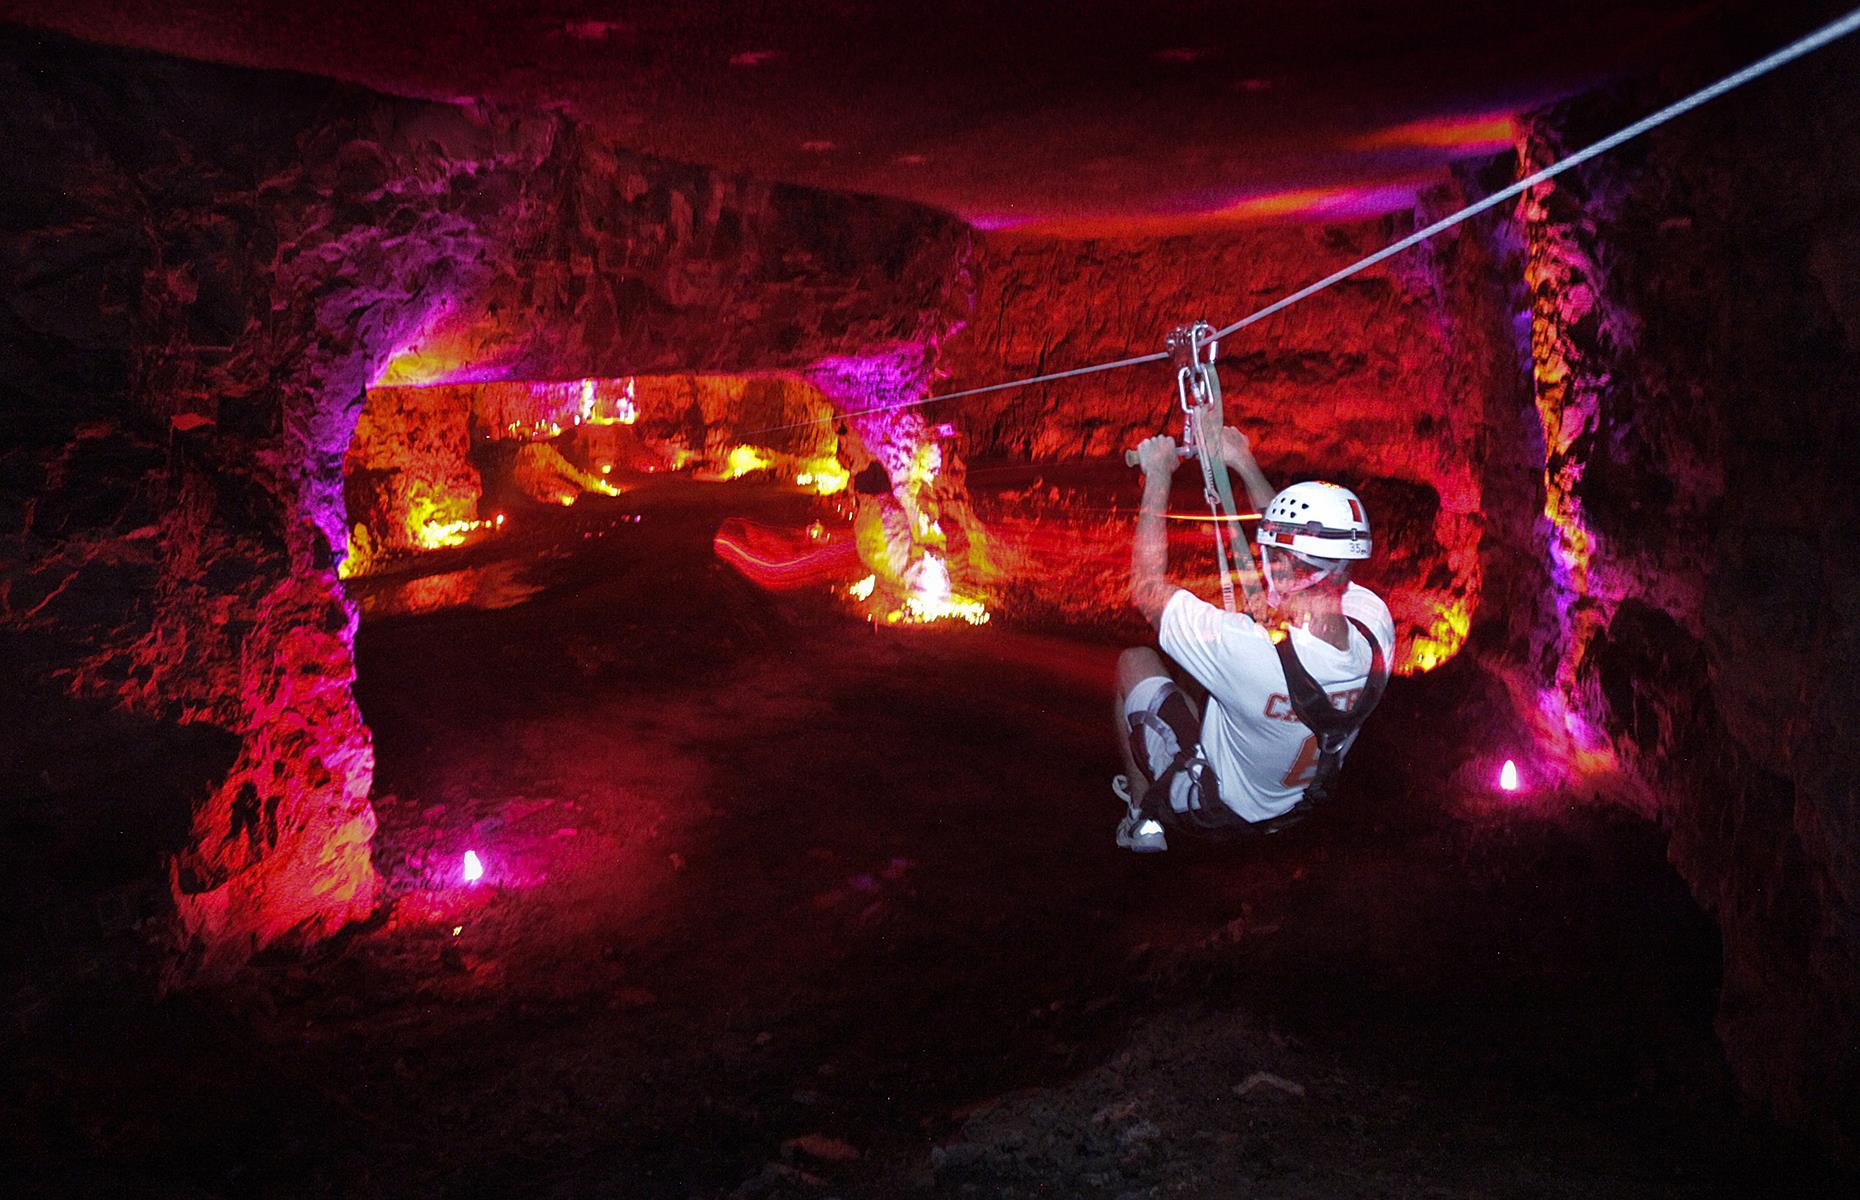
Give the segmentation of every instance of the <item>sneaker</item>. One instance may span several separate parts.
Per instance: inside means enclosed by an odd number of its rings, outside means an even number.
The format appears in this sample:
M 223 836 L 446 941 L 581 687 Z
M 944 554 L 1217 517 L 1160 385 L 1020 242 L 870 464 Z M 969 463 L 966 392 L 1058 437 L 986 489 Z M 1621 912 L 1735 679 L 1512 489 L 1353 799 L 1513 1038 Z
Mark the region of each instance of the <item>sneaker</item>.
M 1164 830 L 1160 823 L 1150 819 L 1141 819 L 1137 814 L 1131 813 L 1122 818 L 1116 832 L 1116 842 L 1119 847 L 1138 853 L 1151 853 L 1162 852 L 1168 849 Z

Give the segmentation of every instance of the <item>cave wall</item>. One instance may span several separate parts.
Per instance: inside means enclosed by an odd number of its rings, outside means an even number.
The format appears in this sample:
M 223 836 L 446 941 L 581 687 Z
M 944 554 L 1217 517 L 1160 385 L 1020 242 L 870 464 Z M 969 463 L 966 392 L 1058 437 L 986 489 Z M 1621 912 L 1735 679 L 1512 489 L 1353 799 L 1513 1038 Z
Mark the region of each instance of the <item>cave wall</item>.
M 1724 981 L 1717 1024 L 1730 1061 L 1746 1090 L 1779 1116 L 1854 1154 L 1860 1143 L 1860 745 L 1860 565 L 1854 466 L 1860 456 L 1860 179 L 1860 107 L 1851 103 L 1860 47 L 1839 45 L 1539 188 L 1522 208 L 1535 397 L 1546 444 L 1544 515 L 1534 530 L 1506 522 L 1493 539 L 1519 554 L 1542 542 L 1549 573 L 1526 638 L 1509 653 L 1529 674 L 1549 735 L 1577 773 L 1649 810 L 1671 829 L 1671 859 L 1723 931 Z M 1627 123 L 1712 76 L 1680 73 L 1599 93 L 1534 114 L 1523 125 L 1522 156 L 1538 165 Z M 1774 36 L 1727 43 L 1727 67 Z
M 1457 651 L 1470 629 L 1481 586 L 1482 476 L 1492 361 L 1516 370 L 1503 316 L 1485 298 L 1487 276 L 1477 274 L 1477 256 L 1457 248 L 1469 231 L 1359 275 L 1222 343 L 1220 368 L 1228 420 L 1248 435 L 1266 472 L 1280 487 L 1299 478 L 1328 478 L 1359 490 L 1378 530 L 1378 557 L 1363 577 L 1387 595 L 1397 619 L 1402 671 L 1431 668 Z M 974 258 L 975 301 L 970 324 L 945 347 L 943 392 L 1155 352 L 1173 326 L 1203 316 L 1218 328 L 1400 237 L 1431 207 L 1387 218 L 1334 225 L 1290 224 L 1176 238 L 1080 241 L 997 234 L 980 238 Z M 1181 435 L 1172 371 L 1159 364 L 964 399 L 959 412 L 972 460 L 1118 461 L 1124 449 L 1156 431 Z M 1128 522 L 1105 522 L 1106 552 L 1070 555 L 1091 577 L 1052 576 L 1087 605 L 1122 606 Z M 1453 184 L 1427 199 L 1427 206 L 1454 207 L 1463 185 Z M 1113 562 L 1109 575 L 1089 564 Z
M 322 934 L 369 910 L 378 884 L 370 865 L 372 746 L 351 694 L 354 612 L 335 575 L 346 541 L 341 465 L 368 385 L 382 379 L 581 377 L 747 365 L 807 369 L 858 357 L 923 371 L 961 311 L 966 227 L 926 208 L 774 186 L 614 152 L 563 119 L 392 99 L 334 83 L 96 48 L 25 30 L 0 30 L 0 350 L 8 369 L 0 383 L 0 632 L 34 699 L 7 736 L 24 743 L 72 736 L 76 700 L 90 698 L 163 727 L 213 727 L 237 749 L 190 790 L 191 832 L 169 864 L 190 972 L 227 966 L 281 936 Z
M 483 487 L 480 473 L 471 460 L 473 433 L 471 404 L 446 388 L 369 388 L 343 462 L 344 493 L 349 542 L 343 577 L 352 577 L 383 556 L 425 548 L 424 533 L 432 526 L 477 521 Z

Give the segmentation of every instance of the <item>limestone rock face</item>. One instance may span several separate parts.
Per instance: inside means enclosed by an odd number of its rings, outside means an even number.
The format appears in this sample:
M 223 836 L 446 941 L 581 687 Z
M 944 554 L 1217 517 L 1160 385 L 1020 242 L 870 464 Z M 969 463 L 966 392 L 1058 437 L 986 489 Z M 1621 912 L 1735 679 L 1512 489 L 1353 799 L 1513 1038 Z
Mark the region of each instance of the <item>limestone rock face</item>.
M 476 521 L 482 488 L 478 470 L 471 464 L 471 409 L 438 389 L 371 388 L 344 461 L 344 496 L 349 526 L 367 529 L 368 545 L 377 553 L 422 549 L 428 545 L 424 535 L 430 526 Z
M 705 478 L 734 478 L 759 470 L 812 481 L 817 472 L 839 481 L 849 465 L 870 460 L 850 432 L 843 417 L 823 392 L 799 375 L 660 375 L 545 382 L 512 381 L 371 388 L 344 463 L 344 490 L 351 530 L 344 576 L 352 579 L 398 557 L 452 545 L 491 529 L 513 503 L 573 504 L 583 493 L 614 494 L 646 472 L 687 469 Z
M 1465 364 L 1480 361 L 1494 335 L 1483 323 L 1463 330 L 1443 291 L 1442 274 L 1457 262 L 1446 248 L 1448 267 L 1427 256 L 1407 259 L 1361 275 L 1223 343 L 1220 366 L 1228 421 L 1246 434 L 1275 485 L 1323 477 L 1359 490 L 1383 536 L 1372 578 L 1396 614 L 1406 671 L 1445 660 L 1463 643 L 1479 598 L 1484 379 Z M 974 316 L 942 358 L 950 391 L 1156 352 L 1172 327 L 1203 317 L 1219 328 L 1401 236 L 1412 217 L 1337 226 L 1283 226 L 1196 237 L 1124 242 L 1074 241 L 990 235 L 977 248 Z M 964 400 L 960 416 L 973 460 L 1015 456 L 1042 462 L 1119 461 L 1124 449 L 1155 432 L 1182 436 L 1173 370 L 1159 363 Z M 1094 606 L 1122 606 L 1122 579 L 1074 580 L 1069 592 Z M 1127 555 L 1128 524 L 1106 530 L 1108 556 Z
M 0 185 L 6 234 L 0 242 L 0 353 L 10 365 L 0 406 L 0 628 L 41 704 L 10 735 L 31 740 L 58 726 L 60 697 L 93 697 L 171 724 L 216 726 L 239 748 L 194 804 L 191 834 L 171 863 L 187 971 L 223 969 L 279 937 L 321 934 L 369 910 L 376 884 L 369 862 L 371 748 L 351 695 L 353 610 L 335 576 L 349 533 L 341 467 L 370 384 L 467 378 L 569 379 L 742 363 L 799 369 L 857 354 L 922 356 L 959 318 L 966 227 L 929 209 L 755 183 L 623 154 L 592 142 L 564 120 L 389 99 L 343 85 L 120 53 L 12 30 L 0 42 Z M 400 445 L 436 504 L 459 504 L 468 487 L 452 422 Z
M 959 322 L 967 297 L 958 287 L 970 231 L 953 217 L 914 205 L 870 197 L 837 196 L 717 174 L 707 169 L 641 160 L 596 143 L 577 128 L 555 123 L 546 155 L 522 188 L 500 195 L 488 181 L 478 197 L 483 216 L 499 211 L 522 219 L 522 229 L 485 258 L 486 273 L 468 286 L 434 288 L 422 320 L 400 332 L 378 382 L 393 385 L 495 380 L 564 380 L 632 374 L 730 374 L 808 369 L 844 353 L 922 354 Z M 435 152 L 470 155 L 471 147 L 439 145 Z
M 669 376 L 638 379 L 635 391 L 639 414 L 636 426 L 645 437 L 688 454 L 706 471 L 727 470 L 730 451 L 745 445 L 793 459 L 831 458 L 837 451 L 840 417 L 825 395 L 803 377 Z
M 1671 860 L 1722 926 L 1725 970 L 1718 1025 L 1730 1060 L 1747 1089 L 1784 1118 L 1852 1151 L 1860 1142 L 1860 871 L 1859 739 L 1860 585 L 1853 464 L 1860 460 L 1860 345 L 1850 286 L 1860 274 L 1852 223 L 1860 193 L 1851 171 L 1860 136 L 1851 116 L 1800 99 L 1842 93 L 1860 63 L 1854 47 L 1838 47 L 1786 79 L 1756 87 L 1540 189 L 1524 208 L 1536 400 L 1547 445 L 1546 508 L 1550 574 L 1526 661 L 1572 757 L 1596 780 L 1624 779 L 1672 831 Z M 1537 114 L 1526 126 L 1525 157 L 1544 162 L 1638 117 L 1676 89 L 1647 87 L 1597 95 Z M 1513 524 L 1496 537 L 1515 548 L 1529 539 Z

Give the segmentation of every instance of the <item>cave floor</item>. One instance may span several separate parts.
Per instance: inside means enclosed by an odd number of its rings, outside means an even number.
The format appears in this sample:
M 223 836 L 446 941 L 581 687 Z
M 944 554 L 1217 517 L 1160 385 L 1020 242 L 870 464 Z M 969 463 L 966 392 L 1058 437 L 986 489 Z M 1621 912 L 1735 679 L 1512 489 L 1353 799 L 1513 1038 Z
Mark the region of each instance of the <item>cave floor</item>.
M 1136 858 L 1114 849 L 1109 636 L 993 626 L 872 631 L 835 611 L 819 589 L 770 597 L 717 562 L 709 538 L 723 515 L 803 521 L 802 500 L 769 489 L 663 487 L 565 515 L 533 598 L 511 607 L 369 621 L 358 643 L 359 696 L 378 741 L 378 863 L 394 903 L 376 923 L 307 953 L 271 955 L 235 990 L 148 1003 L 128 993 L 66 1001 L 60 1038 L 23 1051 L 29 1095 L 56 1101 L 25 1141 L 44 1193 L 229 1196 L 1473 1196 L 1700 1196 L 1851 1185 L 1738 1112 L 1711 1037 L 1717 950 L 1713 931 L 1665 863 L 1659 833 L 1621 812 L 1560 795 L 1506 805 L 1451 772 L 1484 726 L 1487 681 L 1463 661 L 1394 687 L 1354 753 L 1339 808 L 1300 830 L 1247 846 Z M 458 876 L 464 850 L 482 855 L 487 878 L 469 887 Z

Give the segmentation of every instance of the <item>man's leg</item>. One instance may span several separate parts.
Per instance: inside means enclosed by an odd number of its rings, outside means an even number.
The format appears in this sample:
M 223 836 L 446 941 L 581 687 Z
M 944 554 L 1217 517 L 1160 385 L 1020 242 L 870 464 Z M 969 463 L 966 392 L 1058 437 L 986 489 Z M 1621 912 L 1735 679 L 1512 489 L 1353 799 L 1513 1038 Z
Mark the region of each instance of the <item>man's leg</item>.
M 1126 699 L 1143 680 L 1154 677 L 1171 678 L 1161 654 L 1149 647 L 1134 647 L 1125 650 L 1117 660 L 1114 722 L 1117 734 L 1116 739 L 1129 787 L 1132 805 L 1139 812 L 1149 787 L 1149 773 L 1136 762 L 1133 752 L 1130 724 L 1126 709 Z
M 1201 731 L 1201 711 L 1188 684 L 1156 650 L 1143 646 L 1124 651 L 1117 662 L 1117 701 L 1115 721 L 1120 755 L 1124 766 L 1132 815 L 1142 811 L 1144 800 L 1160 778 L 1178 764 L 1182 754 L 1196 754 Z M 1160 798 L 1163 810 L 1170 808 L 1170 799 Z

